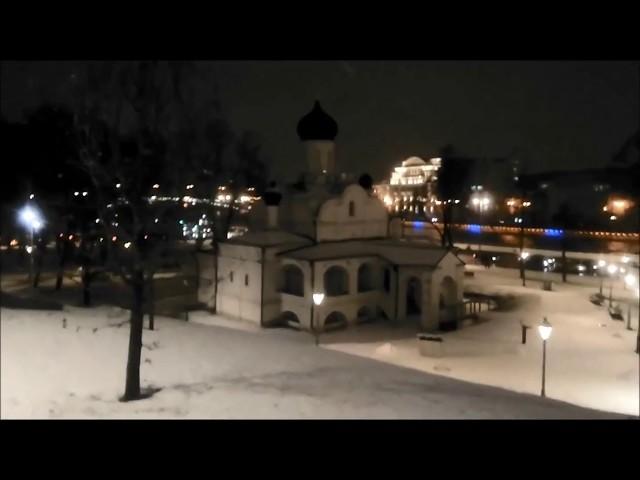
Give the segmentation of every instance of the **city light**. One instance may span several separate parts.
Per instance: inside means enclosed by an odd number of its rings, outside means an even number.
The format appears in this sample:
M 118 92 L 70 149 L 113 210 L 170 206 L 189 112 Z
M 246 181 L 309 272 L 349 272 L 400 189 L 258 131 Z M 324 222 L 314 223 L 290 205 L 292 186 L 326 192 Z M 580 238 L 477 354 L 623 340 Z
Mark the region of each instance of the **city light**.
M 630 273 L 624 277 L 625 283 L 627 286 L 631 287 L 635 285 L 636 279 L 634 275 Z
M 529 252 L 523 251 L 520 256 L 520 259 L 523 260 L 527 260 L 529 258 L 530 254 Z
M 612 264 L 610 264 L 607 268 L 607 270 L 609 274 L 614 275 L 617 271 L 618 269 L 616 265 Z
M 159 188 L 159 184 L 154 184 L 152 188 L 154 189 L 158 189 Z
M 30 206 L 26 206 L 21 210 L 20 215 L 20 219 L 24 226 L 31 229 L 35 231 L 39 230 L 43 226 L 43 221 L 40 213 L 35 208 Z
M 124 242 L 124 247 L 127 249 L 131 247 L 131 242 L 126 242 L 125 244 Z
M 601 267 L 605 267 L 606 265 L 606 261 L 602 260 L 599 260 L 598 262 L 598 266 Z

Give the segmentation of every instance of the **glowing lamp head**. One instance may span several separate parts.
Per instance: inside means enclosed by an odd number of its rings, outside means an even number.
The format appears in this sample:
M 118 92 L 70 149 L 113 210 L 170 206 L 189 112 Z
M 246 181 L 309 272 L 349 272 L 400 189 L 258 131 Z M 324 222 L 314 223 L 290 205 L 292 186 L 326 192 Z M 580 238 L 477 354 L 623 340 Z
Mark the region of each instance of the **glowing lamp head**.
M 598 266 L 601 267 L 602 267 L 606 266 L 606 262 L 603 260 L 599 260 L 598 262 Z
M 26 206 L 21 210 L 20 215 L 20 219 L 23 224 L 27 227 L 35 230 L 39 230 L 43 225 L 43 221 L 38 211 L 30 206 Z
M 541 338 L 545 341 L 549 339 L 551 335 L 552 331 L 552 327 L 551 325 L 548 321 L 546 317 L 545 317 L 543 321 L 538 327 L 538 331 Z
M 324 293 L 314 293 L 313 296 L 313 300 L 314 304 L 318 306 L 321 305 L 324 299 L 325 295 Z
M 607 268 L 608 273 L 612 275 L 616 273 L 618 269 L 616 265 L 612 264 L 610 264 Z
M 627 286 L 631 287 L 635 285 L 636 279 L 634 275 L 630 273 L 626 275 L 624 279 Z

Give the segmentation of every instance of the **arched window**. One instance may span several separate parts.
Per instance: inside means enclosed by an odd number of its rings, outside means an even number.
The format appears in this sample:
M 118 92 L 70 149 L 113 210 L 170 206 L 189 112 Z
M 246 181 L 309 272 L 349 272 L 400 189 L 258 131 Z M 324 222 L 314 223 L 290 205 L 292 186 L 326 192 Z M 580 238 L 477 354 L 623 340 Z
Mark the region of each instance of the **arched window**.
M 369 291 L 374 290 L 373 272 L 371 266 L 367 263 L 363 263 L 358 270 L 358 292 L 365 292 Z
M 323 326 L 323 330 L 327 331 L 328 330 L 332 330 L 347 327 L 347 320 L 346 316 L 342 313 L 337 311 L 334 311 L 325 318 Z
M 349 204 L 349 216 L 351 217 L 355 216 L 355 203 L 354 201 L 350 201 Z
M 357 312 L 357 323 L 366 323 L 371 322 L 375 320 L 375 316 L 372 310 L 367 306 L 362 306 Z
M 343 267 L 337 266 L 332 266 L 324 273 L 324 284 L 325 294 L 328 296 L 336 296 L 348 294 L 349 287 L 347 271 Z
M 280 292 L 303 297 L 304 295 L 304 274 L 296 265 L 285 265 L 281 272 L 281 285 Z

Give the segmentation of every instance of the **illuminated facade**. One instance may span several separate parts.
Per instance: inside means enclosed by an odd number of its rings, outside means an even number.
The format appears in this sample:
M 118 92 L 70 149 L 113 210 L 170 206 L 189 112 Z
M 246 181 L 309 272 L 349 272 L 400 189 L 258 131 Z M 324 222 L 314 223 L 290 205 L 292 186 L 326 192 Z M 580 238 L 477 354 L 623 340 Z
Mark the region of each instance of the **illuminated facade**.
M 436 204 L 436 190 L 437 172 L 441 164 L 441 158 L 433 158 L 426 162 L 418 157 L 411 157 L 402 162 L 401 166 L 395 168 L 388 183 L 382 183 L 374 186 L 374 192 L 384 203 L 389 213 L 398 213 L 402 212 L 430 216 L 434 215 Z

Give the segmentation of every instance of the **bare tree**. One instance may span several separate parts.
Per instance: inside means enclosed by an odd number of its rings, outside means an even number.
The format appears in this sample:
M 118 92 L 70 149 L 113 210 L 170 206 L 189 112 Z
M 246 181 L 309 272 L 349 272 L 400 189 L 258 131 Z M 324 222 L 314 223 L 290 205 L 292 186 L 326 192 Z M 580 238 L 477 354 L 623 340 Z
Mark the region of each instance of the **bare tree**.
M 99 222 L 104 232 L 103 242 L 107 242 L 109 265 L 131 289 L 132 297 L 129 343 L 124 401 L 135 400 L 143 397 L 140 386 L 140 363 L 142 343 L 145 286 L 151 282 L 163 252 L 176 247 L 176 237 L 164 229 L 154 220 L 167 212 L 160 206 L 152 206 L 149 200 L 153 186 L 167 166 L 167 146 L 171 137 L 171 113 L 180 87 L 182 64 L 151 62 L 104 62 L 87 64 L 79 84 L 75 114 L 78 154 L 81 165 L 91 178 Z
M 462 201 L 468 176 L 470 171 L 471 161 L 467 159 L 457 156 L 452 146 L 448 145 L 441 149 L 440 155 L 442 159 L 441 167 L 438 172 L 437 189 L 438 200 L 442 202 L 441 207 L 443 228 L 441 234 L 442 248 L 453 248 L 453 239 L 451 231 L 451 225 L 456 204 L 455 200 Z
M 235 162 L 226 159 L 225 154 L 235 137 L 221 114 L 218 100 L 204 102 L 194 93 L 193 82 L 199 78 L 193 64 L 182 62 L 105 62 L 88 64 L 78 86 L 75 114 L 79 162 L 91 178 L 99 225 L 103 230 L 106 244 L 108 268 L 115 271 L 131 289 L 132 299 L 126 381 L 123 402 L 144 397 L 140 388 L 140 364 L 145 299 L 149 305 L 150 329 L 154 322 L 154 297 L 153 276 L 167 256 L 184 258 L 185 244 L 178 241 L 179 231 L 175 225 L 176 204 L 150 201 L 157 192 L 154 186 L 161 185 L 163 191 L 181 196 L 186 181 L 198 186 L 189 191 L 209 196 L 216 186 L 227 181 L 233 182 L 233 197 L 222 228 L 214 228 L 216 240 L 225 239 L 233 211 L 234 200 L 239 188 L 266 178 L 260 156 L 260 146 L 251 135 L 244 135 L 237 143 Z
M 522 286 L 526 286 L 526 279 L 525 258 L 523 258 L 525 238 L 525 227 L 529 218 L 528 209 L 525 205 L 527 198 L 536 189 L 536 183 L 531 177 L 521 174 L 515 179 L 515 187 L 520 197 L 519 218 L 519 250 L 520 254 L 519 258 L 520 276 L 522 280 Z
M 562 255 L 561 274 L 562 272 L 562 281 L 566 283 L 567 279 L 567 262 L 566 258 L 567 242 L 567 230 L 575 228 L 578 223 L 578 213 L 573 211 L 567 202 L 563 202 L 559 207 L 557 212 L 553 215 L 553 220 L 556 226 L 563 230 L 560 239 Z

